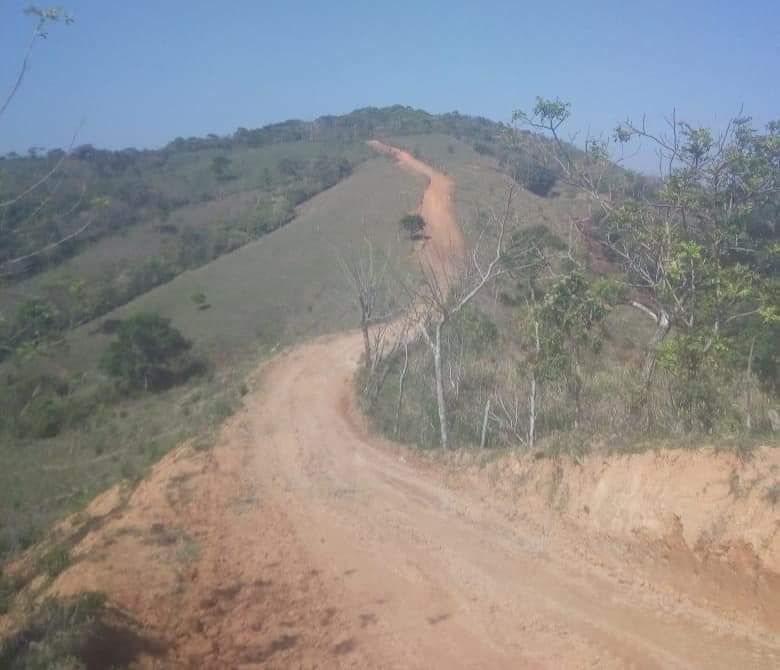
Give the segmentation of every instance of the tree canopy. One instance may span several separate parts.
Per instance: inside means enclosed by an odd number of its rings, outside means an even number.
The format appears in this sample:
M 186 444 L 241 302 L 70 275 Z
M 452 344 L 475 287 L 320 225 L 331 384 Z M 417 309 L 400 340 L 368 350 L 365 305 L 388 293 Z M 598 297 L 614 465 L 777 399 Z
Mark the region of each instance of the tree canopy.
M 175 381 L 176 377 L 184 371 L 184 354 L 190 350 L 192 343 L 188 340 L 171 324 L 170 320 L 155 313 L 140 313 L 121 322 L 118 329 L 117 338 L 111 342 L 101 359 L 100 367 L 105 373 L 132 388 L 148 390 L 161 388 Z

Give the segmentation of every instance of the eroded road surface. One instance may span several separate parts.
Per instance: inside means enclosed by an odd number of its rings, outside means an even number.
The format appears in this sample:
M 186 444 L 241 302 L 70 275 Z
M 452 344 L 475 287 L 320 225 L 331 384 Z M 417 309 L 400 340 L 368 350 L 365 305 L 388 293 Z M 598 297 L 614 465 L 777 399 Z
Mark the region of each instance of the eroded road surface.
M 319 339 L 278 356 L 264 367 L 244 409 L 228 423 L 212 452 L 172 454 L 133 495 L 124 513 L 107 525 L 107 532 L 128 525 L 148 526 L 152 521 L 187 529 L 200 551 L 190 568 L 149 569 L 154 554 L 125 533 L 105 548 L 107 564 L 76 565 L 58 584 L 63 591 L 90 586 L 106 589 L 116 601 L 166 641 L 171 654 L 158 664 L 198 667 L 359 668 L 780 668 L 780 643 L 775 633 L 735 614 L 712 608 L 587 559 L 577 550 L 582 538 L 558 534 L 551 540 L 500 513 L 473 492 L 448 488 L 439 467 L 369 433 L 354 403 L 353 381 L 362 349 L 360 334 L 354 332 Z M 463 242 L 450 207 L 452 181 L 403 152 L 385 147 L 407 168 L 423 172 L 431 180 L 421 208 L 438 254 L 461 254 Z

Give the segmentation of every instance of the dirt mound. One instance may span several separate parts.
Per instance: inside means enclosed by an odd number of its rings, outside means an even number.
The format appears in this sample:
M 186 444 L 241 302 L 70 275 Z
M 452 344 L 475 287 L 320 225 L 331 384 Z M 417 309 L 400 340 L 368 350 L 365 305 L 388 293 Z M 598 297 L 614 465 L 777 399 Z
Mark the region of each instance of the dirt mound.
M 107 592 L 113 606 L 132 615 L 166 651 L 142 658 L 144 667 L 308 667 L 332 659 L 333 667 L 348 649 L 351 629 L 359 630 L 359 622 L 350 621 L 339 609 L 338 584 L 326 584 L 318 570 L 307 561 L 304 550 L 287 526 L 284 509 L 265 497 L 253 474 L 262 467 L 261 454 L 248 440 L 233 441 L 228 438 L 247 429 L 240 416 L 225 428 L 226 441 L 208 453 L 182 448 L 166 457 L 126 501 L 113 490 L 94 502 L 87 511 L 93 529 L 72 551 L 73 565 L 52 584 L 51 593 L 65 595 L 91 590 Z M 360 663 L 370 663 L 363 650 L 348 650 Z
M 537 525 L 541 533 L 556 525 L 558 533 L 573 527 L 586 533 L 592 553 L 609 554 L 647 575 L 719 605 L 762 618 L 767 625 L 780 628 L 780 449 L 763 447 L 745 456 L 709 449 L 665 450 L 623 455 L 597 453 L 577 459 L 565 457 L 552 459 L 525 454 L 507 456 L 486 464 L 467 467 L 461 462 L 451 470 L 450 481 L 453 486 L 488 488 L 506 514 Z

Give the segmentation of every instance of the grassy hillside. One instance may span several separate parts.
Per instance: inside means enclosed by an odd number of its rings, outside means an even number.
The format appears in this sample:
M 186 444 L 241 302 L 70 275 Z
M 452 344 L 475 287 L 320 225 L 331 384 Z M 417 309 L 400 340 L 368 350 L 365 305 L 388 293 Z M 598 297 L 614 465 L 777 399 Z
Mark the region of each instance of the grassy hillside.
M 513 182 L 499 159 L 476 150 L 470 142 L 442 133 L 433 133 L 425 135 L 391 135 L 386 139 L 390 144 L 404 148 L 453 178 L 456 185 L 453 204 L 459 222 L 467 234 L 472 233 L 478 220 L 479 211 L 492 207 L 498 209 L 505 205 L 508 188 Z M 570 217 L 583 217 L 587 212 L 587 203 L 576 195 L 572 189 L 562 185 L 553 189 L 548 197 L 539 196 L 520 186 L 516 186 L 513 198 L 515 215 L 520 225 L 527 226 L 542 224 L 565 236 Z
M 401 268 L 412 249 L 399 230 L 399 218 L 417 207 L 425 183 L 395 167 L 387 157 L 373 157 L 362 139 L 375 136 L 406 149 L 454 178 L 453 206 L 468 243 L 476 241 L 486 210 L 501 210 L 513 178 L 516 183 L 510 237 L 522 241 L 527 233 L 547 235 L 564 246 L 573 240 L 579 269 L 591 280 L 616 268 L 573 235 L 570 221 L 588 215 L 588 202 L 553 178 L 543 196 L 523 187 L 528 177 L 548 168 L 523 142 L 508 145 L 504 125 L 455 113 L 437 116 L 404 107 L 362 109 L 341 117 L 324 117 L 312 122 L 292 121 L 257 130 L 240 129 L 228 137 L 178 139 L 157 152 L 76 152 L 77 165 L 96 174 L 122 198 L 145 191 L 126 223 L 78 244 L 33 275 L 15 278 L 0 290 L 0 307 L 24 304 L 26 298 L 46 298 L 56 314 L 36 309 L 26 311 L 33 335 L 63 315 L 68 301 L 80 307 L 96 299 L 98 319 L 71 318 L 60 324 L 55 337 L 41 337 L 34 347 L 7 346 L 0 405 L 0 553 L 26 545 L 50 521 L 118 478 L 131 478 L 186 436 L 205 435 L 239 403 L 246 371 L 269 353 L 306 337 L 358 324 L 336 257 L 369 234 L 378 248 L 394 250 L 392 263 Z M 528 421 L 529 321 L 517 277 L 505 276 L 454 322 L 446 343 L 454 444 L 478 444 L 486 400 L 491 399 L 488 445 L 516 446 Z M 579 356 L 582 406 L 574 416 L 570 378 L 560 376 L 544 386 L 539 427 L 544 447 L 580 449 L 586 441 L 619 435 L 624 445 L 635 432 L 636 373 L 653 326 L 624 302 L 611 304 L 599 326 L 599 348 Z M 110 325 L 142 312 L 156 312 L 169 319 L 190 340 L 206 371 L 181 386 L 157 393 L 124 394 L 98 370 L 98 362 L 112 338 Z M 380 429 L 420 446 L 436 445 L 436 411 L 431 387 L 430 352 L 421 344 L 412 348 L 401 425 L 393 425 L 400 360 L 392 359 L 386 382 L 367 406 Z M 661 376 L 651 400 L 672 421 L 668 390 L 675 380 Z M 11 171 L 31 165 L 32 159 L 13 159 Z M 565 259 L 555 269 L 564 274 L 573 268 Z M 111 292 L 96 291 L 107 279 Z M 147 197 L 151 189 L 169 200 Z M 755 394 L 755 406 L 766 399 Z
M 298 215 L 292 223 L 202 267 L 185 273 L 106 316 L 119 319 L 138 311 L 155 311 L 172 318 L 175 325 L 196 339 L 200 347 L 217 356 L 224 356 L 250 348 L 258 342 L 266 345 L 287 344 L 300 338 L 340 329 L 355 316 L 355 309 L 345 292 L 345 281 L 338 266 L 337 255 L 361 243 L 363 235 L 369 235 L 385 248 L 394 248 L 399 263 L 410 250 L 399 241 L 398 221 L 403 214 L 415 208 L 425 186 L 420 179 L 399 170 L 387 158 L 377 158 L 361 165 L 351 177 L 302 206 Z M 72 333 L 63 363 L 71 371 L 87 369 L 96 363 L 96 355 L 105 345 L 108 336 L 90 333 L 95 327 L 88 324 Z M 210 308 L 199 310 L 190 297 L 201 292 L 206 296 Z
M 516 445 L 516 436 L 508 425 L 502 408 L 494 406 L 499 397 L 513 414 L 517 402 L 519 424 L 525 420 L 527 399 L 521 396 L 524 388 L 521 314 L 501 296 L 513 292 L 514 280 L 506 276 L 481 295 L 475 305 L 453 324 L 449 352 L 452 356 L 449 393 L 453 439 L 458 446 L 471 447 L 479 443 L 485 401 L 493 398 L 494 412 L 489 425 L 490 445 L 503 447 Z M 454 179 L 453 205 L 459 222 L 470 244 L 474 244 L 479 233 L 481 217 L 489 208 L 501 212 L 513 181 L 499 158 L 451 135 L 432 133 L 425 135 L 397 135 L 386 137 L 387 142 L 404 148 Z M 424 448 L 438 445 L 438 428 L 429 349 L 421 342 L 411 349 L 406 381 L 406 398 L 397 431 L 395 423 L 398 377 L 403 367 L 401 359 L 391 361 L 391 371 L 375 400 L 366 405 L 378 428 L 387 434 Z M 608 365 L 594 359 L 587 369 L 592 384 L 588 390 L 596 405 L 613 391 L 617 393 L 624 371 L 637 365 L 652 329 L 629 308 L 617 307 L 610 315 L 606 325 L 607 358 L 620 364 Z M 570 221 L 588 215 L 588 203 L 565 185 L 556 186 L 545 198 L 515 184 L 512 202 L 511 230 L 509 234 L 542 226 L 565 240 L 570 233 Z M 555 399 L 556 412 L 566 417 L 565 399 Z
M 52 519 L 86 501 L 95 493 L 120 478 L 134 479 L 163 453 L 188 435 L 208 439 L 208 431 L 233 411 L 240 399 L 245 375 L 263 356 L 300 338 L 339 329 L 358 322 L 335 253 L 358 243 L 366 232 L 385 248 L 398 249 L 394 262 L 403 263 L 409 248 L 398 244 L 398 220 L 418 203 L 425 183 L 395 167 L 387 158 L 377 158 L 361 165 L 352 176 L 308 202 L 290 224 L 196 270 L 188 271 L 107 316 L 118 319 L 142 310 L 153 310 L 172 318 L 176 326 L 195 343 L 196 351 L 208 359 L 210 371 L 183 386 L 159 393 L 116 398 L 109 393 L 95 367 L 109 337 L 94 331 L 94 323 L 78 328 L 67 337 L 67 348 L 34 364 L 69 381 L 64 402 L 89 405 L 79 423 L 50 438 L 17 440 L 6 433 L 0 445 L 0 554 L 31 543 Z M 210 308 L 198 309 L 191 296 L 203 292 Z M 16 372 L 6 364 L 3 374 Z
M 65 151 L 33 152 L 29 157 L 5 156 L 0 163 L 0 201 L 13 202 L 2 210 L 0 225 L 0 302 L 0 358 L 59 337 L 65 331 L 101 315 L 147 291 L 275 229 L 291 220 L 298 204 L 347 175 L 370 154 L 363 140 L 376 136 L 416 135 L 429 145 L 428 135 L 438 133 L 435 148 L 443 151 L 442 133 L 463 144 L 463 149 L 494 161 L 501 170 L 527 184 L 529 176 L 543 175 L 545 194 L 556 179 L 530 142 L 507 148 L 507 126 L 484 119 L 457 114 L 434 115 L 407 107 L 397 106 L 385 108 L 366 108 L 338 117 L 322 117 L 311 122 L 293 120 L 253 130 L 239 129 L 231 135 L 176 139 L 160 150 L 103 151 L 88 145 Z M 27 190 L 42 179 L 41 187 Z
M 99 202 L 63 222 L 42 212 L 28 231 L 0 245 L 6 252 L 14 252 L 14 244 L 36 245 L 36 232 L 59 236 L 89 220 L 93 224 L 73 241 L 27 259 L 24 263 L 5 263 L 6 272 L 27 268 L 27 273 L 7 277 L 8 286 L 0 292 L 0 311 L 7 317 L 0 325 L 0 359 L 24 345 L 43 339 L 55 339 L 61 332 L 98 316 L 189 269 L 194 268 L 284 225 L 295 216 L 295 207 L 318 192 L 335 184 L 371 153 L 363 143 L 283 143 L 256 148 L 233 147 L 228 151 L 207 148 L 196 152 L 174 153 L 160 166 L 138 157 L 130 183 L 124 173 L 101 177 L 89 187 Z M 68 166 L 67 178 L 73 179 L 74 168 L 98 170 L 101 159 L 93 158 L 84 165 Z

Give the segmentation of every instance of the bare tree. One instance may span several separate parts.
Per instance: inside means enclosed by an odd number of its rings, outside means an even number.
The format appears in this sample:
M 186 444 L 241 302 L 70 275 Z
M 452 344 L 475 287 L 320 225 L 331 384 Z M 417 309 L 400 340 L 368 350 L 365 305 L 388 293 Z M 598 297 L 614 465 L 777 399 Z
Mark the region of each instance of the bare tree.
M 499 214 L 491 211 L 460 277 L 454 282 L 448 271 L 450 264 L 430 254 L 420 257 L 421 285 L 410 290 L 417 301 L 424 306 L 425 313 L 419 323 L 419 329 L 432 354 L 434 370 L 434 377 L 441 446 L 449 449 L 449 438 L 448 419 L 444 383 L 442 343 L 444 329 L 456 315 L 479 294 L 484 287 L 505 271 L 503 260 L 505 231 L 512 209 L 513 188 L 510 188 L 503 213 Z M 482 253 L 481 244 L 491 232 L 495 237 L 495 251 L 486 262 L 481 257 Z
M 386 303 L 389 291 L 389 277 L 388 270 L 390 257 L 389 253 L 380 254 L 376 251 L 374 243 L 369 236 L 365 236 L 362 250 L 352 250 L 346 255 L 337 252 L 338 261 L 353 293 L 354 301 L 360 312 L 360 325 L 364 346 L 364 364 L 367 369 L 373 372 L 382 356 L 386 345 L 387 328 L 392 315 Z
M 408 342 L 405 338 L 403 342 L 404 356 L 404 362 L 399 377 L 399 389 L 395 415 L 394 424 L 394 434 L 397 438 L 399 432 L 403 398 L 405 386 L 405 381 L 408 368 L 409 357 Z

